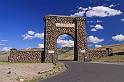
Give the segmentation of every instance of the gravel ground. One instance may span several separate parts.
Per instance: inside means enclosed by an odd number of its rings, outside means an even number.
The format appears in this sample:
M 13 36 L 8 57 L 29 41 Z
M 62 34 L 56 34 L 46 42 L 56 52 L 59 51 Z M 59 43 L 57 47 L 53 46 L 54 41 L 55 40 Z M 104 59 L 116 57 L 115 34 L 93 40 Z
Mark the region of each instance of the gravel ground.
M 24 80 L 29 80 L 33 78 L 34 77 L 39 75 L 38 72 L 44 72 L 48 70 L 50 70 L 55 66 L 53 64 L 49 63 L 46 64 L 42 63 L 10 63 L 0 62 L 0 82 L 23 82 L 23 80 L 26 81 Z

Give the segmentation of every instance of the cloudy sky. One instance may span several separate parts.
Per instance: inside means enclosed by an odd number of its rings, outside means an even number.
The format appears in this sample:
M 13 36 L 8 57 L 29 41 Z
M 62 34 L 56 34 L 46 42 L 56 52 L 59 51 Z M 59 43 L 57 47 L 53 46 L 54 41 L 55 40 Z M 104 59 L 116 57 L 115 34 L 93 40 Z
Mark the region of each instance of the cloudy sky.
M 50 14 L 59 15 L 78 16 L 82 16 L 86 17 L 86 29 L 87 33 L 88 47 L 92 48 L 99 47 L 106 45 L 122 43 L 124 43 L 124 0 L 0 0 L 0 50 L 5 50 L 5 51 L 11 48 L 15 48 L 19 49 L 24 48 L 28 48 L 43 47 L 44 37 L 44 24 L 43 17 L 46 15 Z M 67 36 L 68 35 L 64 35 L 59 37 L 57 41 L 58 45 L 59 46 L 63 47 L 67 46 L 72 47 L 74 43 L 72 38 Z

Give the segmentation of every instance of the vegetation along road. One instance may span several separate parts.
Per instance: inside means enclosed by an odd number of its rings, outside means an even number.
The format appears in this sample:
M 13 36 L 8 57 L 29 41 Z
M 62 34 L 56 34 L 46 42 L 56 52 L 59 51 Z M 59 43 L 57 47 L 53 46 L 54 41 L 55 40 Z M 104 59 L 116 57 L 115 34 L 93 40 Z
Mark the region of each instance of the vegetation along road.
M 124 82 L 124 65 L 120 65 L 104 64 L 98 64 L 86 63 L 70 62 L 65 62 L 66 66 L 67 64 L 68 69 L 64 72 L 58 75 L 48 79 L 39 81 L 40 82 Z

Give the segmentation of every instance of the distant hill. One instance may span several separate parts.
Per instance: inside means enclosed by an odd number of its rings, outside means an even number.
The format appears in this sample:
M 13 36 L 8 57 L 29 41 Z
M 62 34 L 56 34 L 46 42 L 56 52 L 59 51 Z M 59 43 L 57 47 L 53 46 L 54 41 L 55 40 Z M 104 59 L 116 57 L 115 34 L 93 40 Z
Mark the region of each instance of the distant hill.
M 64 53 L 60 55 L 58 55 L 58 60 L 74 60 L 74 50 L 69 50 L 69 51 Z
M 45 49 L 41 48 L 30 48 L 26 49 L 20 49 L 20 51 L 43 51 Z
M 57 54 L 60 55 L 70 51 L 71 50 L 73 50 L 73 47 L 64 47 L 62 48 L 58 48 L 57 50 Z
M 109 45 L 97 48 L 95 49 L 102 49 L 100 50 L 108 48 L 112 48 L 113 53 L 115 53 L 124 52 L 124 44 L 112 44 L 114 45 Z
M 72 60 L 74 55 L 74 48 L 72 47 L 62 47 L 64 48 L 59 48 L 57 49 L 57 53 L 59 57 L 60 60 L 64 60 L 62 59 L 68 60 Z M 111 45 L 107 45 L 102 47 L 96 48 L 94 49 L 98 49 L 105 50 L 107 48 L 112 48 L 113 53 L 119 53 L 120 55 L 124 55 L 124 44 L 115 44 Z M 8 55 L 9 57 L 9 52 L 0 52 L 0 61 L 7 61 Z M 42 51 L 45 49 L 41 48 L 31 48 L 27 49 L 22 49 L 19 51 Z
M 65 48 L 58 49 L 57 54 L 58 52 L 59 57 L 58 55 L 59 60 L 73 60 L 74 53 L 73 48 L 63 47 Z M 112 48 L 113 53 L 115 53 L 117 55 L 124 55 L 124 44 L 114 44 L 112 45 L 107 45 L 102 47 L 96 48 L 94 49 L 105 50 L 107 48 Z
M 108 45 L 97 48 L 94 49 L 106 50 L 104 49 L 108 48 L 112 48 L 112 49 L 114 53 L 119 52 L 124 52 L 124 44 L 114 44 L 112 45 Z M 63 48 L 58 48 L 57 51 L 58 55 L 63 54 L 69 51 L 74 49 L 74 47 L 61 47 Z M 45 49 L 41 48 L 30 48 L 26 49 L 21 49 L 18 51 L 43 51 Z M 6 52 L 0 52 L 4 54 Z
M 0 51 L 0 55 L 8 54 L 10 52 Z
M 8 61 L 9 52 L 6 52 L 0 51 L 0 61 Z

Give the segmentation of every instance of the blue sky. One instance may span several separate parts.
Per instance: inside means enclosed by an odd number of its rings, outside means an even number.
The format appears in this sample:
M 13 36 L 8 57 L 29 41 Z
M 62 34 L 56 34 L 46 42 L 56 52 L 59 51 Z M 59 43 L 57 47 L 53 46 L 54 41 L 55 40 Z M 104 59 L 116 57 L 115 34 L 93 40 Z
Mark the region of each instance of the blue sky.
M 106 45 L 121 43 L 124 43 L 124 0 L 0 0 L 0 50 L 7 50 L 10 48 L 15 48 L 19 49 L 24 48 L 28 48 L 33 47 L 31 48 L 39 47 L 43 47 L 44 37 L 43 39 L 44 25 L 43 17 L 46 15 L 51 14 L 58 15 L 85 16 L 87 21 L 86 22 L 86 27 L 88 43 L 88 47 L 95 48 L 93 47 L 98 47 Z M 72 39 L 71 39 L 64 35 L 63 38 L 58 38 L 57 44 L 67 46 L 72 46 L 73 44 Z

